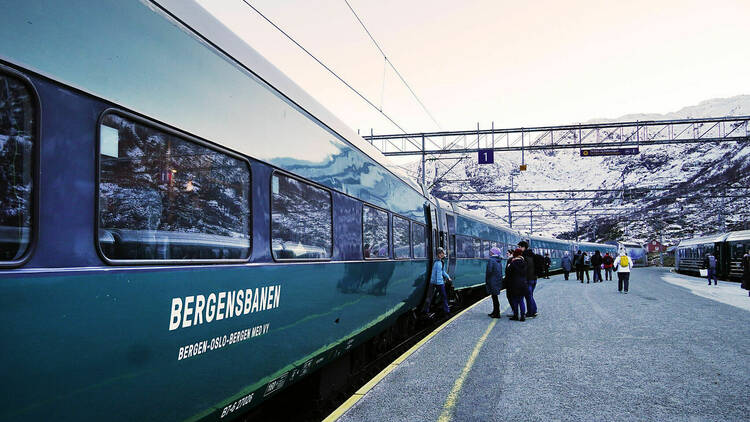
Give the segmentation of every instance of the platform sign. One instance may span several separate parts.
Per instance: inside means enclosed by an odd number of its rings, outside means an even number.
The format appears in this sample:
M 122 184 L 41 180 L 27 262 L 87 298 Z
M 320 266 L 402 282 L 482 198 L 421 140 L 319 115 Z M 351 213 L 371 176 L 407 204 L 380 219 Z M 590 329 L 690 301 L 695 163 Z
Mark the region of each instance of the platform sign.
M 603 148 L 581 149 L 580 152 L 581 157 L 609 156 L 631 155 L 635 155 L 639 153 L 639 147 L 631 147 L 629 148 Z
M 478 164 L 493 164 L 494 162 L 494 150 L 492 149 L 479 149 L 478 152 Z

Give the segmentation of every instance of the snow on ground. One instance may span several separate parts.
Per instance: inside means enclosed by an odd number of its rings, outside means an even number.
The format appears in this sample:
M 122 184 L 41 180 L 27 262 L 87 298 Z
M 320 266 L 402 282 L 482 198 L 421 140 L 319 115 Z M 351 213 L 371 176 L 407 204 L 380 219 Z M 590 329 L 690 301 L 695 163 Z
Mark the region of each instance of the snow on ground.
M 750 312 L 750 297 L 748 297 L 748 291 L 741 288 L 740 283 L 720 281 L 718 285 L 713 285 L 709 286 L 706 278 L 694 277 L 673 273 L 662 275 L 662 280 L 671 284 L 686 288 L 696 295 L 733 306 Z

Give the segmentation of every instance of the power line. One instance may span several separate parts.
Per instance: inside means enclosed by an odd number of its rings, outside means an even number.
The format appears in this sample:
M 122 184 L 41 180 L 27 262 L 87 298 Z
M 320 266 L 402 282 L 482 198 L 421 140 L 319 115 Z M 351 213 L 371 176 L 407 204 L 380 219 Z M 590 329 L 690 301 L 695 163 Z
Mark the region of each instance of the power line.
M 425 112 L 436 125 L 437 127 L 442 129 L 441 125 L 437 121 L 404 78 L 387 56 L 381 47 L 374 38 L 361 19 L 357 14 L 351 5 L 348 0 L 344 0 L 346 4 L 378 50 L 384 58 L 384 59 L 407 88 L 415 99 L 420 105 Z
M 401 126 L 372 102 L 325 64 L 298 42 L 286 32 L 272 21 L 246 0 L 243 0 L 244 3 L 285 36 L 330 73 L 342 83 L 359 96 L 363 100 L 382 115 L 402 132 L 407 133 Z

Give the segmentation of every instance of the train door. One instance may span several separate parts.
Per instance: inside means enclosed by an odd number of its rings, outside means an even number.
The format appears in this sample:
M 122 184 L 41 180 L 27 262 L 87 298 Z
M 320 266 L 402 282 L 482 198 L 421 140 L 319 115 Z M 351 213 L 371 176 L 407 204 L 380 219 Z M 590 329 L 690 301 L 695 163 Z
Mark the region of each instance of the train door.
M 446 252 L 448 260 L 448 267 L 447 271 L 451 278 L 455 278 L 456 256 L 456 249 L 455 220 L 455 216 L 450 214 L 446 214 L 446 221 L 448 241 L 448 248 Z

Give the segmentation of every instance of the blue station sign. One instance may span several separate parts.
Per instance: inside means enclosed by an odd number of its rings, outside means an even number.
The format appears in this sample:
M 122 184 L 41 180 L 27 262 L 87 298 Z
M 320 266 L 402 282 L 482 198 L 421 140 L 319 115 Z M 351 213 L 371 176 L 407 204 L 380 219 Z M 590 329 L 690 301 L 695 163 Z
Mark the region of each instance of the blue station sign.
M 608 156 L 631 155 L 635 155 L 639 153 L 639 147 L 630 147 L 628 148 L 603 148 L 581 149 L 580 154 L 581 157 Z
M 494 150 L 492 149 L 479 149 L 478 152 L 478 164 L 493 164 L 494 162 Z

